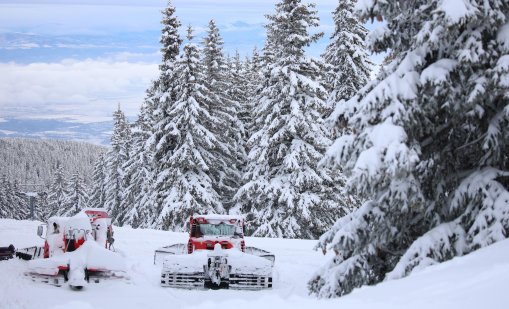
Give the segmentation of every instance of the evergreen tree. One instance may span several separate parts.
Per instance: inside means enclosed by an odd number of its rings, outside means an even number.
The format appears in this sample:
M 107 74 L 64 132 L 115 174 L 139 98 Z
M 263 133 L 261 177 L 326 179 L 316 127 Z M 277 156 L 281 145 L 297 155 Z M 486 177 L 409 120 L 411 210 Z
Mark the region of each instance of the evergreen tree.
M 44 213 L 45 209 L 47 209 L 48 205 L 48 192 L 46 188 L 46 191 L 40 192 L 39 191 L 35 201 L 36 205 L 35 215 L 35 219 L 43 222 L 47 221 L 48 218 L 46 217 Z
M 245 57 L 243 72 L 243 78 L 246 84 L 241 91 L 244 91 L 245 103 L 240 106 L 239 117 L 243 126 L 245 138 L 244 148 L 247 155 L 249 152 L 249 145 L 248 141 L 254 131 L 255 125 L 255 121 L 254 112 L 258 95 L 262 88 L 262 71 L 263 73 L 262 64 L 262 59 L 256 47 L 254 47 L 251 57 Z
M 369 200 L 356 212 L 339 220 L 331 230 L 322 236 L 318 246 L 324 250 L 332 250 L 338 254 L 316 274 L 309 285 L 312 292 L 322 297 L 341 296 L 364 284 L 374 284 L 384 279 L 400 278 L 417 269 L 444 261 L 506 238 L 509 232 L 509 103 L 507 78 L 509 74 L 509 38 L 506 28 L 509 5 L 506 1 L 492 0 L 458 1 L 454 7 L 445 5 L 443 0 L 425 1 L 360 1 L 357 7 L 364 19 L 382 15 L 387 25 L 369 35 L 370 47 L 375 53 L 391 49 L 391 62 L 379 76 L 350 100 L 339 107 L 338 114 L 347 120 L 352 133 L 340 137 L 329 151 L 328 161 L 342 166 L 349 175 L 350 190 Z
M 19 220 L 24 220 L 31 219 L 31 211 L 29 201 L 30 197 L 26 192 L 22 192 L 22 189 L 20 188 L 18 180 L 14 180 L 11 185 L 11 191 L 13 195 L 12 197 L 13 203 L 14 214 L 13 218 Z M 37 215 L 37 209 L 34 209 L 34 217 L 38 216 Z M 33 194 L 35 199 L 37 198 L 37 194 L 30 192 L 31 196 Z M 37 204 L 33 206 L 37 207 Z
M 5 173 L 0 179 L 0 218 L 15 218 L 20 219 L 19 213 L 16 208 L 18 203 L 16 193 L 13 189 L 12 185 L 7 179 Z
M 233 125 L 238 129 L 233 132 L 234 136 L 235 154 L 234 161 L 236 165 L 236 169 L 239 174 L 235 182 L 238 190 L 238 184 L 240 180 L 240 174 L 247 162 L 247 142 L 249 138 L 249 127 L 252 121 L 251 116 L 252 111 L 249 100 L 249 85 L 247 77 L 248 72 L 244 64 L 240 58 L 240 54 L 237 50 L 234 58 L 231 59 L 228 65 L 229 71 L 228 76 L 229 78 L 227 94 L 237 107 L 237 114 L 235 118 L 236 123 Z
M 106 173 L 105 196 L 105 208 L 109 211 L 111 216 L 116 224 L 122 225 L 125 219 L 120 215 L 126 213 L 125 209 L 129 206 L 121 199 L 126 185 L 123 178 L 124 174 L 123 166 L 129 157 L 130 139 L 131 139 L 130 126 L 123 112 L 121 111 L 119 106 L 117 111 L 115 111 L 113 115 L 114 121 L 114 130 L 111 139 L 111 148 L 108 152 L 106 158 Z
M 174 68 L 175 61 L 179 54 L 180 48 L 182 41 L 179 34 L 179 30 L 181 23 L 175 15 L 176 10 L 171 1 L 169 0 L 166 9 L 162 11 L 163 17 L 160 23 L 163 25 L 160 43 L 161 43 L 162 64 L 159 67 L 159 76 L 151 87 L 147 92 L 147 100 L 145 101 L 146 109 L 152 113 L 146 116 L 152 119 L 153 135 L 152 139 L 153 149 L 157 158 L 161 158 L 167 155 L 166 150 L 172 146 L 168 146 L 167 133 L 165 128 L 168 121 L 168 112 L 169 108 L 175 99 L 174 84 L 175 81 Z
M 140 114 L 132 130 L 132 149 L 129 158 L 122 168 L 125 172 L 123 179 L 125 187 L 122 200 L 129 206 L 125 209 L 125 213 L 119 215 L 125 219 L 125 223 L 134 227 L 138 227 L 147 223 L 146 217 L 150 215 L 148 211 L 145 203 L 150 195 L 150 189 L 152 174 L 152 167 L 151 152 L 145 148 L 146 143 L 150 136 L 150 123 L 151 105 L 146 103 L 142 105 Z
M 262 83 L 262 58 L 258 52 L 257 48 L 255 46 L 252 52 L 251 57 L 246 57 L 246 60 L 244 62 L 244 67 L 243 71 L 246 85 L 245 86 L 245 94 L 246 102 L 244 106 L 241 106 L 241 110 L 239 116 L 245 128 L 247 137 L 251 137 L 251 133 L 253 130 L 254 121 L 253 116 L 255 103 L 254 100 L 258 93 L 258 89 Z
M 50 188 L 47 199 L 48 204 L 44 206 L 41 212 L 41 217 L 47 219 L 52 216 L 56 215 L 63 212 L 64 207 L 67 194 L 68 185 L 64 173 L 62 166 L 58 164 L 54 173 L 53 182 Z
M 270 74 L 270 67 L 275 64 L 276 60 L 276 54 L 278 50 L 277 41 L 278 29 L 276 29 L 277 25 L 275 22 L 270 22 L 265 26 L 266 30 L 266 40 L 264 46 L 262 50 L 262 55 L 260 61 L 262 68 L 264 68 L 263 72 L 265 77 L 268 77 L 265 75 Z M 275 16 L 268 15 L 267 18 L 269 19 Z
M 244 62 L 244 75 L 246 80 L 247 86 L 246 94 L 245 95 L 246 99 L 252 98 L 257 95 L 257 91 L 262 81 L 262 58 L 259 53 L 257 48 L 254 46 L 251 56 L 246 58 Z M 254 106 L 250 106 L 250 110 L 252 110 Z
M 324 151 L 331 144 L 321 118 L 325 108 L 325 90 L 321 83 L 320 65 L 305 56 L 305 48 L 316 41 L 321 35 L 309 35 L 309 27 L 318 26 L 318 18 L 311 4 L 302 4 L 300 0 L 282 0 L 276 6 L 276 13 L 268 17 L 270 21 L 268 37 L 269 45 L 279 48 L 265 48 L 274 52 L 272 63 L 265 72 L 265 87 L 260 91 L 255 115 L 258 120 L 256 131 L 249 141 L 252 146 L 249 156 L 248 170 L 245 176 L 246 184 L 240 188 L 236 196 L 238 212 L 249 213 L 248 228 L 257 236 L 301 238 L 316 238 L 328 229 L 341 215 L 345 215 L 353 205 L 343 193 L 344 180 L 339 172 L 319 167 L 318 162 L 322 159 Z
M 356 94 L 369 81 L 372 64 L 368 58 L 368 53 L 365 46 L 365 39 L 367 35 L 367 31 L 359 19 L 354 14 L 354 6 L 356 1 L 352 0 L 340 0 L 338 5 L 333 14 L 335 25 L 335 30 L 323 56 L 327 71 L 326 78 L 326 84 L 330 94 L 327 101 L 328 111 L 329 113 L 335 110 L 337 105 L 342 103 L 348 100 Z M 332 122 L 335 135 L 340 134 L 341 128 L 337 115 L 333 114 L 330 120 Z
M 106 194 L 105 190 L 106 178 L 106 171 L 105 156 L 104 154 L 100 154 L 94 166 L 94 169 L 92 177 L 92 188 L 89 194 L 90 197 L 88 202 L 90 207 L 97 208 L 101 208 L 105 206 Z
M 37 193 L 48 190 L 52 183 L 55 170 L 58 165 L 62 166 L 64 171 L 71 170 L 78 170 L 88 184 L 92 177 L 93 165 L 100 153 L 104 153 L 104 147 L 81 142 L 61 140 L 31 139 L 23 138 L 0 138 L 0 175 L 5 174 L 11 183 L 15 180 L 21 181 L 24 184 L 35 184 L 26 189 L 35 190 L 41 190 Z
M 211 127 L 212 132 L 219 139 L 220 143 L 212 150 L 218 160 L 214 162 L 212 168 L 215 172 L 211 174 L 214 187 L 220 196 L 224 206 L 229 209 L 233 203 L 233 196 L 238 187 L 240 179 L 240 174 L 238 170 L 239 162 L 238 158 L 236 154 L 239 147 L 237 142 L 240 135 L 240 123 L 237 116 L 238 107 L 239 102 L 232 99 L 229 94 L 228 74 L 229 70 L 224 59 L 223 48 L 224 43 L 217 26 L 214 20 L 210 20 L 207 35 L 204 39 L 203 46 L 203 59 L 204 79 L 205 85 L 208 91 L 207 95 L 212 102 L 208 108 L 209 114 L 217 120 L 215 127 Z
M 1 175 L 3 176 L 0 179 L 0 218 L 8 218 L 10 212 L 7 208 L 7 201 L 6 203 L 7 197 L 7 180 L 5 175 Z
M 159 76 L 152 87 L 147 92 L 147 98 L 145 102 L 148 114 L 146 115 L 148 124 L 147 132 L 150 136 L 145 143 L 145 155 L 151 159 L 152 164 L 149 168 L 151 175 L 149 176 L 150 180 L 144 182 L 145 193 L 143 197 L 144 201 L 142 207 L 150 214 L 143 224 L 144 227 L 152 227 L 161 224 L 156 222 L 163 208 L 164 201 L 167 197 L 170 190 L 170 175 L 167 171 L 169 167 L 169 163 L 174 147 L 170 125 L 171 119 L 169 115 L 171 107 L 176 99 L 176 89 L 175 62 L 178 55 L 182 40 L 179 35 L 180 23 L 175 15 L 176 11 L 170 0 L 166 9 L 163 13 L 163 18 L 161 23 L 163 24 L 161 44 L 162 44 L 161 51 L 163 55 L 163 62 L 159 68 Z
M 78 213 L 82 210 L 87 207 L 88 197 L 86 189 L 84 185 L 83 180 L 79 173 L 80 172 L 75 172 L 71 177 L 68 184 L 66 195 L 64 199 L 63 207 L 56 213 L 60 216 L 72 216 Z
M 163 25 L 161 39 L 160 38 L 162 58 L 163 63 L 160 67 L 160 70 L 163 75 L 166 73 L 171 73 L 172 68 L 175 60 L 179 54 L 182 41 L 180 37 L 178 32 L 181 24 L 175 15 L 176 9 L 172 4 L 171 0 L 169 0 L 166 9 L 162 11 L 163 17 L 160 23 Z M 166 84 L 163 88 L 169 88 Z
M 251 75 L 251 89 L 253 92 L 251 98 L 250 104 L 252 107 L 252 114 L 253 120 L 250 129 L 250 138 L 254 132 L 258 131 L 263 127 L 264 119 L 256 117 L 256 109 L 260 100 L 263 96 L 262 91 L 271 85 L 268 83 L 270 82 L 272 70 L 275 64 L 275 54 L 277 50 L 277 45 L 275 35 L 277 33 L 274 28 L 276 23 L 269 23 L 265 26 L 267 34 L 266 40 L 262 50 L 262 54 L 260 57 L 256 52 L 256 50 L 253 51 L 253 57 Z M 260 71 L 256 71 L 258 67 Z M 260 75 L 256 76 L 256 72 Z
M 214 189 L 213 167 L 217 160 L 215 149 L 221 146 L 221 142 L 210 129 L 218 126 L 219 121 L 210 114 L 211 106 L 214 102 L 210 97 L 199 56 L 199 48 L 191 42 L 193 38 L 191 28 L 188 28 L 188 42 L 185 47 L 175 66 L 175 74 L 179 83 L 176 88 L 178 90 L 175 102 L 169 110 L 169 131 L 174 147 L 169 158 L 166 173 L 169 191 L 155 226 L 173 230 L 184 231 L 187 219 L 194 213 L 223 213 L 224 211 L 219 195 Z

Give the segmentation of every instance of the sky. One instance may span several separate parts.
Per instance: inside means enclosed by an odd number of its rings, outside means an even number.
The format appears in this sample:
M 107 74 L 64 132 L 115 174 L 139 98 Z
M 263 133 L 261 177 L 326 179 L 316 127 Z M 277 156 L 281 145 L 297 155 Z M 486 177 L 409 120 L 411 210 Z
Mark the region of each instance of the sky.
M 18 128 L 20 119 L 26 121 L 36 130 L 38 122 L 47 124 L 48 120 L 72 124 L 92 124 L 111 121 L 111 115 L 119 104 L 131 119 L 135 118 L 148 86 L 156 76 L 160 60 L 159 47 L 161 10 L 165 8 L 168 0 L 0 0 L 0 137 L 14 135 L 18 130 L 11 128 L 14 119 Z M 188 25 L 194 26 L 199 42 L 210 19 L 216 19 L 225 43 L 225 51 L 233 55 L 237 49 L 243 56 L 249 54 L 255 45 L 262 48 L 265 36 L 264 25 L 265 15 L 273 11 L 276 0 L 172 0 L 182 24 L 182 35 Z M 320 27 L 314 31 L 325 31 L 324 38 L 309 49 L 309 55 L 317 57 L 322 53 L 333 29 L 332 12 L 337 4 L 337 0 L 316 0 L 321 22 Z M 62 137 L 70 138 L 69 128 L 64 128 Z M 104 137 L 93 141 L 103 143 Z M 58 130 L 48 130 L 54 135 Z M 87 126 L 79 126 L 83 131 Z

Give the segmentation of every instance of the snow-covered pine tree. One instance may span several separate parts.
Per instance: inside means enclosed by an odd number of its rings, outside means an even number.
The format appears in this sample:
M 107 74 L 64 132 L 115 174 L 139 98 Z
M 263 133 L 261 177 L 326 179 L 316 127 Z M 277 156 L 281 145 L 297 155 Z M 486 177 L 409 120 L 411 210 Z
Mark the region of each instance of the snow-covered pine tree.
M 162 62 L 160 69 L 162 75 L 168 73 L 170 74 L 169 79 L 164 78 L 160 79 L 162 83 L 168 82 L 171 80 L 173 64 L 180 51 L 180 47 L 183 42 L 179 34 L 180 22 L 175 15 L 176 11 L 175 7 L 173 5 L 171 0 L 169 0 L 166 9 L 162 11 L 163 17 L 160 23 L 163 25 L 161 39 L 160 39 L 162 58 Z M 169 88 L 169 85 L 163 85 L 162 88 Z
M 276 53 L 278 49 L 277 42 L 277 29 L 273 28 L 277 25 L 273 22 L 269 22 L 269 23 L 265 25 L 266 33 L 266 38 L 264 46 L 262 50 L 262 55 L 260 59 L 260 63 L 262 68 L 262 72 L 269 75 L 270 70 L 269 68 L 275 63 L 276 59 Z M 268 18 L 271 16 L 265 16 Z
M 125 209 L 129 207 L 122 199 L 122 195 L 125 187 L 123 166 L 129 157 L 131 138 L 130 126 L 127 119 L 119 107 L 113 114 L 114 122 L 114 128 L 111 140 L 111 147 L 106 156 L 106 164 L 105 199 L 105 207 L 109 212 L 115 223 L 121 225 L 123 224 L 124 220 L 120 215 L 125 213 Z
M 63 209 L 64 209 L 66 197 L 68 194 L 67 190 L 68 186 L 67 181 L 62 167 L 59 163 L 55 170 L 53 178 L 53 182 L 49 190 L 47 198 L 47 205 L 41 205 L 41 218 L 46 219 L 59 213 L 62 213 Z
M 93 169 L 93 164 L 100 153 L 104 153 L 104 147 L 81 142 L 61 140 L 32 139 L 22 138 L 0 138 L 0 169 L 0 173 L 5 174 L 11 183 L 15 180 L 19 181 L 23 184 L 37 184 L 42 190 L 46 190 L 51 186 L 56 166 L 61 165 L 64 170 L 78 170 L 85 179 L 86 184 L 90 182 Z M 33 186 L 28 189 L 34 189 Z M 24 189 L 24 185 L 20 187 Z
M 216 125 L 210 128 L 212 133 L 217 137 L 219 142 L 213 150 L 217 159 L 211 167 L 214 172 L 210 175 L 213 177 L 213 184 L 216 191 L 220 196 L 222 203 L 227 210 L 233 205 L 233 196 L 238 188 L 241 175 L 238 169 L 239 165 L 237 153 L 240 146 L 237 145 L 240 129 L 239 127 L 240 123 L 237 116 L 237 112 L 239 108 L 239 102 L 231 98 L 229 94 L 228 74 L 229 70 L 224 57 L 223 48 L 224 43 L 217 26 L 214 20 L 210 20 L 208 27 L 207 34 L 204 39 L 203 44 L 203 55 L 202 59 L 204 72 L 204 80 L 208 97 L 212 101 L 208 107 L 208 111 L 212 117 L 216 119 Z
M 9 212 L 10 212 L 7 207 L 7 186 L 7 179 L 5 174 L 4 173 L 0 179 L 0 218 L 8 218 L 9 216 Z
M 88 196 L 86 188 L 84 185 L 83 180 L 79 173 L 76 170 L 70 178 L 64 199 L 63 207 L 58 210 L 57 215 L 60 216 L 72 216 L 78 213 L 82 210 L 87 207 L 88 201 Z
M 0 218 L 12 218 L 21 219 L 17 211 L 18 202 L 17 200 L 16 193 L 13 189 L 12 185 L 7 179 L 5 173 L 0 179 Z
M 247 83 L 247 92 L 246 97 L 250 98 L 256 95 L 258 87 L 260 86 L 262 78 L 262 58 L 257 48 L 258 47 L 254 47 L 251 56 L 246 56 L 246 60 L 244 62 L 244 73 Z
M 260 81 L 261 78 L 262 64 L 261 65 L 262 58 L 258 49 L 255 45 L 250 55 L 246 56 L 245 61 L 244 60 L 246 76 L 249 80 L 256 80 Z M 252 86 L 256 86 L 260 83 L 256 83 L 256 84 Z M 255 88 L 257 87 L 252 87 Z
M 248 228 L 258 236 L 301 238 L 316 238 L 329 228 L 341 216 L 347 214 L 353 201 L 343 194 L 344 181 L 337 171 L 319 167 L 318 163 L 323 157 L 325 150 L 331 143 L 321 117 L 325 109 L 326 92 L 321 83 L 320 65 L 305 56 L 305 48 L 316 41 L 322 34 L 310 35 L 309 29 L 318 25 L 319 20 L 313 4 L 304 4 L 299 0 L 283 0 L 276 3 L 276 14 L 268 16 L 270 21 L 268 37 L 272 45 L 279 47 L 270 49 L 275 53 L 273 63 L 265 72 L 267 80 L 263 82 L 266 86 L 260 93 L 255 114 L 260 126 L 249 141 L 252 146 L 249 156 L 248 170 L 245 176 L 246 184 L 240 188 L 236 196 L 236 211 L 249 214 Z
M 261 92 L 269 86 L 270 75 L 275 57 L 275 42 L 271 36 L 274 31 L 272 31 L 273 24 L 269 22 L 265 27 L 267 31 L 267 36 L 261 56 L 256 46 L 253 49 L 251 57 L 246 59 L 245 64 L 245 76 L 247 83 L 246 105 L 242 107 L 239 115 L 243 119 L 242 123 L 246 132 L 246 141 L 244 147 L 246 154 L 246 163 L 240 171 L 242 175 L 240 182 L 239 188 L 243 186 L 248 181 L 244 175 L 248 168 L 248 156 L 252 146 L 249 141 L 253 133 L 262 129 L 264 120 L 256 117 L 256 108 L 262 96 Z M 240 212 L 238 203 L 231 212 Z
M 369 59 L 365 41 L 368 32 L 361 21 L 354 13 L 355 0 L 340 0 L 336 9 L 333 13 L 333 17 L 335 24 L 335 30 L 331 37 L 330 41 L 322 57 L 326 65 L 325 83 L 327 87 L 329 94 L 327 102 L 328 114 L 334 111 L 337 105 L 343 103 L 351 98 L 369 81 L 372 64 Z M 328 121 L 333 130 L 334 138 L 338 138 L 342 131 L 339 117 L 334 112 Z
M 164 127 L 164 121 L 167 121 L 167 109 L 175 99 L 175 93 L 172 93 L 173 88 L 174 76 L 173 72 L 175 60 L 179 54 L 180 48 L 182 41 L 179 34 L 179 30 L 181 23 L 175 15 L 176 11 L 171 0 L 168 0 L 166 9 L 162 11 L 162 16 L 161 24 L 163 25 L 160 42 L 161 46 L 162 62 L 159 67 L 159 75 L 147 92 L 147 99 L 144 103 L 149 105 L 148 108 L 153 114 L 153 126 L 155 126 L 160 130 L 154 130 L 157 132 L 161 131 L 161 127 Z M 156 135 L 156 146 L 165 136 Z M 164 154 L 164 150 L 161 152 Z
M 148 222 L 147 218 L 150 214 L 145 203 L 150 196 L 150 187 L 152 183 L 152 165 L 151 152 L 146 149 L 145 145 L 151 134 L 150 127 L 151 104 L 145 101 L 141 108 L 140 114 L 132 129 L 132 142 L 130 156 L 123 167 L 124 172 L 123 181 L 125 185 L 122 199 L 129 205 L 120 216 L 124 218 L 124 223 L 136 228 Z
M 248 144 L 247 142 L 252 134 L 255 120 L 253 116 L 254 113 L 255 99 L 260 88 L 261 90 L 262 76 L 261 57 L 256 47 L 254 47 L 251 55 L 246 57 L 243 63 L 243 67 L 241 71 L 245 86 L 241 88 L 244 91 L 243 96 L 245 99 L 244 104 L 240 105 L 240 109 L 238 113 L 238 117 L 242 124 L 245 138 L 244 147 L 246 154 L 246 159 L 249 152 Z M 244 168 L 240 171 L 243 171 L 245 167 Z
M 328 162 L 340 164 L 349 174 L 351 190 L 369 201 L 356 212 L 339 220 L 332 229 L 321 237 L 318 247 L 324 250 L 333 250 L 337 255 L 319 271 L 309 284 L 310 290 L 320 297 L 341 296 L 364 284 L 373 284 L 385 279 L 403 277 L 418 269 L 450 259 L 505 238 L 509 235 L 509 78 L 509 2 L 496 0 L 444 1 L 366 1 L 358 1 L 357 8 L 364 19 L 382 16 L 387 23 L 367 36 L 370 47 L 375 53 L 391 49 L 392 59 L 376 81 L 371 82 L 339 109 L 352 129 L 351 134 L 340 137 L 328 151 Z
M 139 224 L 145 227 L 151 227 L 160 226 L 160 220 L 158 222 L 163 206 L 164 201 L 167 197 L 170 190 L 170 175 L 168 172 L 169 162 L 174 147 L 169 124 L 172 120 L 169 116 L 170 109 L 176 98 L 176 90 L 175 85 L 176 77 L 174 71 L 175 62 L 178 55 L 182 41 L 179 34 L 180 22 L 175 15 L 176 9 L 169 0 L 161 22 L 163 25 L 161 41 L 161 52 L 163 56 L 162 64 L 159 67 L 159 76 L 152 87 L 147 92 L 147 97 L 145 101 L 146 106 L 149 112 L 147 116 L 149 125 L 148 132 L 150 136 L 147 140 L 145 146 L 145 155 L 151 158 L 152 166 L 150 166 L 150 180 L 144 182 L 145 193 L 143 196 L 144 206 L 138 205 L 138 207 L 142 207 L 148 214 L 144 222 Z
M 17 180 L 12 181 L 12 191 L 16 195 L 13 197 L 15 214 L 13 218 L 19 220 L 24 220 L 31 219 L 30 215 L 31 213 L 29 201 L 29 197 L 26 193 L 22 191 Z M 34 195 L 35 201 L 34 217 L 37 218 L 37 194 Z
M 259 52 L 256 46 L 255 46 L 252 51 L 251 55 L 247 56 L 244 62 L 244 73 L 247 83 L 247 92 L 246 97 L 251 98 L 256 95 L 257 90 L 261 83 L 262 79 L 262 57 Z
M 263 126 L 264 119 L 258 119 L 256 116 L 256 108 L 262 96 L 262 91 L 270 86 L 269 83 L 271 76 L 272 69 L 275 63 L 275 54 L 277 49 L 274 26 L 274 23 L 269 23 L 265 25 L 266 31 L 266 39 L 261 56 L 258 54 L 256 49 L 253 50 L 250 85 L 252 93 L 250 104 L 252 107 L 252 114 L 253 120 L 250 127 L 250 136 L 255 132 L 260 130 Z M 250 147 L 248 142 L 248 147 Z
M 187 219 L 194 213 L 224 213 L 219 194 L 215 191 L 213 183 L 215 171 L 213 167 L 218 160 L 215 149 L 220 146 L 221 142 L 211 130 L 220 125 L 218 120 L 211 115 L 210 111 L 214 102 L 207 87 L 202 65 L 199 58 L 200 52 L 198 47 L 192 43 L 193 36 L 191 27 L 189 27 L 187 37 L 189 41 L 185 46 L 182 54 L 176 62 L 174 73 L 178 82 L 176 100 L 169 110 L 169 118 L 168 131 L 174 147 L 169 158 L 166 171 L 169 191 L 155 226 L 177 231 L 184 231 Z
M 238 51 L 236 51 L 235 56 L 230 61 L 228 65 L 229 70 L 228 77 L 228 89 L 227 93 L 230 98 L 237 105 L 237 114 L 235 118 L 236 123 L 234 127 L 238 128 L 233 132 L 235 144 L 235 159 L 236 169 L 239 174 L 236 181 L 237 185 L 236 191 L 237 190 L 242 171 L 246 165 L 247 161 L 247 141 L 249 138 L 249 133 L 248 129 L 252 121 L 251 117 L 252 111 L 250 104 L 249 87 L 247 76 L 248 71 L 241 59 Z
M 48 194 L 47 190 L 42 192 L 38 192 L 35 202 L 35 219 L 43 222 L 47 220 L 47 217 L 44 217 L 43 211 L 47 208 L 48 203 L 47 196 L 48 198 Z
M 27 196 L 19 190 L 18 186 L 16 181 L 12 182 L 8 181 L 6 176 L 4 174 L 0 179 L 0 218 L 9 218 L 13 219 L 22 220 L 29 219 L 30 210 Z
M 104 207 L 106 198 L 105 188 L 106 172 L 105 154 L 100 154 L 98 158 L 95 163 L 92 178 L 92 184 L 91 189 L 89 193 L 89 197 L 88 206 L 94 208 L 100 208 Z

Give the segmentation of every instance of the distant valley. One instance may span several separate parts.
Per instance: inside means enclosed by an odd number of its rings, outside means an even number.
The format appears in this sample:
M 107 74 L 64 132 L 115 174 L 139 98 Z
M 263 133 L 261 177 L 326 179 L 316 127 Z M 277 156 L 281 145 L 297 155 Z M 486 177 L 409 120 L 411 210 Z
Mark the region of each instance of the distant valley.
M 98 145 L 109 145 L 111 132 L 113 124 L 112 121 L 88 123 L 84 123 L 72 122 L 68 120 L 24 119 L 10 118 L 6 118 L 0 121 L 0 138 L 14 138 L 19 137 L 37 139 L 52 139 L 63 140 L 80 141 Z

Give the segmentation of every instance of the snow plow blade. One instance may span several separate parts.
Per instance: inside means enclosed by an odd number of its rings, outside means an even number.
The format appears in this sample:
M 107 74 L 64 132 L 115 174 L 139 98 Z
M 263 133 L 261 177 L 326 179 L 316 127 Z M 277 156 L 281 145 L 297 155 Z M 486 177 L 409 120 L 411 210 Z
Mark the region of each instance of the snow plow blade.
M 159 249 L 155 250 L 154 257 L 154 265 L 162 265 L 164 261 L 165 258 L 172 255 L 176 255 L 187 254 L 187 245 L 185 244 L 179 243 L 181 244 L 176 244 L 159 248 Z
M 69 283 L 69 268 L 64 268 L 53 274 L 46 274 L 39 272 L 34 271 L 26 273 L 26 277 L 27 276 L 34 282 L 39 283 L 43 283 L 59 287 Z M 100 283 L 106 280 L 116 280 L 125 279 L 126 277 L 123 272 L 101 271 L 92 270 L 84 269 L 84 276 L 81 287 L 90 283 Z
M 159 259 L 156 252 L 155 260 L 160 259 L 162 255 L 165 255 L 161 277 L 161 286 L 166 287 L 190 289 L 219 289 L 224 288 L 244 290 L 256 290 L 272 288 L 272 269 L 274 259 L 263 257 L 258 255 L 248 254 L 235 249 L 223 250 L 218 246 L 213 250 L 206 250 L 196 251 L 191 254 L 175 254 L 173 248 L 180 252 L 178 247 L 168 246 L 166 252 L 161 248 L 155 252 L 159 251 Z M 262 250 L 264 255 L 270 255 L 270 253 Z
M 68 278 L 67 277 L 67 273 L 64 271 L 59 271 L 58 273 L 53 275 L 51 274 L 42 274 L 34 272 L 30 272 L 25 274 L 27 276 L 33 281 L 31 282 L 42 283 L 47 284 L 59 287 L 63 285 L 67 282 Z
M 253 247 L 246 247 L 245 249 L 245 253 L 257 256 L 264 258 L 268 260 L 272 263 L 272 267 L 275 263 L 275 255 L 265 250 L 259 248 Z
M 25 260 L 30 260 L 42 258 L 44 254 L 44 248 L 36 246 L 22 249 L 16 251 L 15 255 L 19 258 Z
M 67 284 L 74 289 L 81 289 L 89 283 L 98 283 L 104 280 L 117 279 L 127 279 L 125 262 L 121 256 L 100 246 L 94 241 L 87 241 L 75 251 L 66 253 L 46 259 L 29 260 L 27 275 L 35 282 L 45 283 L 56 286 L 60 286 Z
M 272 288 L 272 271 L 275 259 L 273 255 L 266 251 L 252 247 L 249 248 L 253 249 L 249 251 L 247 247 L 245 253 L 236 250 L 232 251 L 228 251 L 228 263 L 231 267 L 229 279 L 229 288 L 233 289 L 252 290 L 256 290 Z M 258 250 L 256 253 L 254 249 Z
M 182 288 L 192 289 L 195 288 L 204 288 L 205 274 L 203 267 L 205 258 L 207 257 L 202 254 L 186 254 L 187 252 L 180 253 L 180 249 L 183 244 L 178 244 L 170 246 L 164 247 L 157 250 L 155 259 L 158 262 L 162 262 L 163 266 L 161 277 L 161 286 L 165 287 Z
M 44 248 L 35 246 L 27 248 L 20 249 L 16 249 L 12 244 L 8 247 L 0 247 L 0 260 L 7 260 L 13 258 L 14 256 L 21 259 L 26 260 L 30 260 L 42 258 L 44 254 Z

